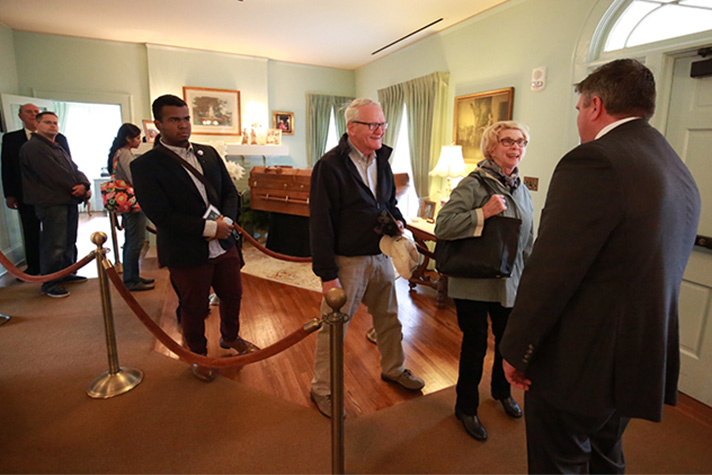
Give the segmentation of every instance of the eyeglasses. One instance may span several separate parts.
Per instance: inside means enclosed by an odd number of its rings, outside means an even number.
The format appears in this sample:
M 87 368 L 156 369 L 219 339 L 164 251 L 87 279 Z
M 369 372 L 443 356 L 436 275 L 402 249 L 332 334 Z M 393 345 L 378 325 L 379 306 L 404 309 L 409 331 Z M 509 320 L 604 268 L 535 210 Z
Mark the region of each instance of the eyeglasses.
M 499 140 L 499 142 L 507 147 L 511 147 L 515 144 L 522 147 L 527 147 L 528 143 L 528 141 L 524 139 L 520 139 L 514 140 L 510 138 L 504 138 Z
M 379 123 L 373 122 L 367 122 L 355 121 L 356 120 L 352 121 L 351 122 L 368 126 L 369 130 L 373 132 L 377 130 L 378 128 L 382 127 L 384 131 L 389 128 L 389 122 L 383 122 Z

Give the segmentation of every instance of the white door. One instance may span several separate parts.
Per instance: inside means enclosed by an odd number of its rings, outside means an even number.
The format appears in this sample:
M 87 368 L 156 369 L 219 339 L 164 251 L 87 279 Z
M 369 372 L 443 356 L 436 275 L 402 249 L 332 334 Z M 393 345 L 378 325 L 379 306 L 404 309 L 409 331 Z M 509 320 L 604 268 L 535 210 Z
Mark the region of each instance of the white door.
M 691 171 L 697 183 L 702 199 L 702 211 L 698 235 L 712 238 L 712 77 L 690 78 L 690 67 L 692 62 L 701 60 L 700 56 L 691 55 L 675 59 L 671 101 L 667 126 L 667 138 Z M 680 391 L 708 405 L 712 405 L 712 251 L 696 245 L 686 269 L 681 288 L 680 303 L 681 368 L 679 387 Z

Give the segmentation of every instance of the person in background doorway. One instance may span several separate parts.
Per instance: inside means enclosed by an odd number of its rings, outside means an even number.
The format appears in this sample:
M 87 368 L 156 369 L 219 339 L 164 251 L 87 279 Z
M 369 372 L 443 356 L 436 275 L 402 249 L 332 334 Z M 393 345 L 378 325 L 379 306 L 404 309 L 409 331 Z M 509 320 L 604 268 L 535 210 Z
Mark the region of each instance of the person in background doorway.
M 76 262 L 76 244 L 78 224 L 78 204 L 91 198 L 90 183 L 85 175 L 78 168 L 67 151 L 55 141 L 59 128 L 58 116 L 52 112 L 43 112 L 36 115 L 38 124 L 37 131 L 20 150 L 20 162 L 22 177 L 22 187 L 25 202 L 34 206 L 36 214 L 41 224 L 40 241 L 40 269 L 42 276 L 57 272 Z M 85 282 L 87 278 L 75 274 L 71 274 L 64 278 L 43 283 L 41 287 L 42 294 L 55 298 L 67 297 L 71 293 L 60 284 L 65 283 Z
M 123 281 L 129 290 L 134 291 L 150 290 L 154 288 L 154 279 L 144 278 L 139 275 L 139 262 L 142 249 L 145 242 L 146 224 L 147 220 L 145 214 L 140 210 L 135 210 L 130 213 L 122 213 L 123 227 L 125 231 L 125 237 L 123 251 Z M 123 180 L 132 186 L 133 181 L 131 174 L 130 163 L 136 158 L 131 149 L 137 149 L 141 142 L 141 131 L 135 124 L 125 123 L 119 129 L 117 135 L 114 139 L 109 153 L 108 164 L 108 171 L 118 180 Z
M 27 266 L 24 272 L 30 275 L 40 275 L 40 222 L 35 212 L 34 206 L 27 204 L 24 199 L 22 187 L 22 177 L 20 165 L 20 148 L 30 140 L 32 133 L 37 130 L 37 121 L 36 117 L 41 111 L 36 105 L 29 103 L 21 106 L 18 115 L 24 125 L 23 129 L 5 134 L 2 140 L 2 183 L 7 207 L 19 211 L 24 241 L 25 257 Z M 71 156 L 67 138 L 59 132 L 53 140 Z

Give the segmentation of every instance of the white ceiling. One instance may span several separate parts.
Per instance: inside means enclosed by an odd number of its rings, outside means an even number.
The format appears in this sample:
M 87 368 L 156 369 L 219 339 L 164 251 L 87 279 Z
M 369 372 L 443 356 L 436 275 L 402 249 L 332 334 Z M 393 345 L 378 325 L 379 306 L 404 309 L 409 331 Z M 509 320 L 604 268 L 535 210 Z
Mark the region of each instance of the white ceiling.
M 347 69 L 355 69 L 509 0 L 190 0 L 0 0 L 0 22 L 14 30 L 137 43 L 146 43 L 240 54 L 290 62 Z M 441 18 L 440 22 L 374 56 L 373 52 Z

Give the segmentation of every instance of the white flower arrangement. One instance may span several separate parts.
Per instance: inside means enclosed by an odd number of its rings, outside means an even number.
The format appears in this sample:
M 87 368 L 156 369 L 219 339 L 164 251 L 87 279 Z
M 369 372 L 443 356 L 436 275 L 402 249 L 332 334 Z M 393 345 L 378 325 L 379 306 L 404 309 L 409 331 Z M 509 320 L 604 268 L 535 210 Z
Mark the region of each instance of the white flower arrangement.
M 236 188 L 238 188 L 238 183 L 244 174 L 245 170 L 241 165 L 235 162 L 225 159 L 225 165 L 230 176 Z

